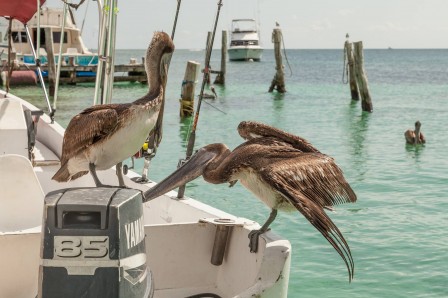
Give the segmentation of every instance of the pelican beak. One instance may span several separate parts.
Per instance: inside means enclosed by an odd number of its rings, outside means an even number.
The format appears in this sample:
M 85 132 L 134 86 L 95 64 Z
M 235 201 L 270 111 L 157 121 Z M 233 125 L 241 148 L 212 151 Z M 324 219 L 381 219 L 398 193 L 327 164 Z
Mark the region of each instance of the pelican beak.
M 203 148 L 201 148 L 184 164 L 179 168 L 167 177 L 152 188 L 144 193 L 143 203 L 156 198 L 172 190 L 193 180 L 202 175 L 205 168 L 212 159 L 216 157 L 216 153 L 208 151 Z

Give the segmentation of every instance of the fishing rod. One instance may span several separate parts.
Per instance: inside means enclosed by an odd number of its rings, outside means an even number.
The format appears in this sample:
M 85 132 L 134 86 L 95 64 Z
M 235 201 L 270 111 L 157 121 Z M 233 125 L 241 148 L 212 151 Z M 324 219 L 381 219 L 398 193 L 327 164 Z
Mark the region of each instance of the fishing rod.
M 189 137 L 186 154 L 186 159 L 180 160 L 179 165 L 180 166 L 188 160 L 191 156 L 193 152 L 196 135 L 196 131 L 204 92 L 205 86 L 208 81 L 210 73 L 209 67 L 215 34 L 219 17 L 220 12 L 222 5 L 222 0 L 219 0 L 217 5 L 218 5 L 217 11 L 214 24 L 213 32 L 208 45 L 207 44 L 204 72 L 199 98 L 195 115 L 191 132 Z M 177 197 L 180 199 L 184 197 L 184 194 L 186 185 L 182 185 L 179 189 Z
M 176 13 L 174 22 L 171 36 L 171 39 L 174 40 L 174 38 L 177 22 L 180 9 L 181 1 L 182 0 L 177 0 L 178 3 Z

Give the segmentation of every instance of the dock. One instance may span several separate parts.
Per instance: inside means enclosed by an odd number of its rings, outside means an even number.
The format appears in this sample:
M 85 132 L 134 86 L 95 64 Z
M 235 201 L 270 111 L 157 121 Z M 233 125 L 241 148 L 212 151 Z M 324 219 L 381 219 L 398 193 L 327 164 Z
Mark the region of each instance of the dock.
M 61 68 L 60 84 L 71 84 L 73 85 L 79 83 L 95 83 L 96 77 L 95 73 L 97 68 L 96 65 L 87 66 L 73 65 L 63 65 Z M 147 78 L 144 66 L 143 64 L 123 64 L 121 65 L 115 65 L 114 70 L 114 82 L 134 82 L 147 83 Z M 14 72 L 19 71 L 32 71 L 36 73 L 37 67 L 33 65 L 29 65 L 19 64 L 14 67 Z M 49 69 L 48 65 L 41 65 L 42 71 L 47 72 Z M 86 76 L 80 74 L 79 72 L 84 72 L 91 74 Z M 14 85 L 14 80 L 12 80 L 10 85 Z M 47 82 L 49 77 L 44 77 Z M 1 77 L 0 81 L 2 81 Z

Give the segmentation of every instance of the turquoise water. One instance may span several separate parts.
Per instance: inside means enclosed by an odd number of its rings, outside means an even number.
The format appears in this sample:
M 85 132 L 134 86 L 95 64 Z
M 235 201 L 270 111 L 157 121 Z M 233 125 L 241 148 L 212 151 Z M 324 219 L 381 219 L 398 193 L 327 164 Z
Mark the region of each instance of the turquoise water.
M 206 101 L 225 113 L 203 103 L 197 133 L 196 148 L 209 143 L 223 142 L 232 148 L 243 142 L 235 130 L 241 120 L 257 120 L 283 129 L 306 138 L 323 152 L 334 157 L 358 196 L 358 203 L 337 206 L 337 212 L 329 214 L 349 242 L 355 262 L 355 280 L 350 284 L 344 262 L 325 239 L 298 213 L 280 214 L 272 226 L 273 230 L 291 241 L 293 250 L 289 290 L 289 297 L 448 297 L 448 162 L 446 158 L 448 147 L 447 121 L 448 117 L 448 50 L 365 50 L 365 65 L 374 109 L 373 113 L 363 113 L 358 102 L 351 102 L 349 87 L 341 83 L 343 58 L 341 50 L 291 50 L 286 53 L 293 72 L 291 77 L 286 68 L 286 95 L 266 92 L 275 73 L 273 51 L 266 51 L 262 63 L 227 63 L 226 87 L 216 86 L 219 98 Z M 157 182 L 175 169 L 179 158 L 184 156 L 187 136 L 191 119 L 180 120 L 178 98 L 187 60 L 204 61 L 204 52 L 178 50 L 173 57 L 168 84 L 166 113 L 164 119 L 164 138 L 157 155 L 151 164 L 150 177 Z M 264 222 L 270 211 L 240 185 L 230 188 L 225 185 L 213 185 L 197 180 L 188 186 L 186 194 L 232 214 Z M 70 118 L 92 102 L 93 85 L 61 86 L 56 119 L 65 127 Z M 147 86 L 123 82 L 114 89 L 114 102 L 132 101 L 146 92 Z M 417 147 L 405 145 L 403 132 L 412 126 L 419 119 L 428 143 Z M 45 108 L 40 91 L 36 87 L 13 88 L 12 93 L 29 99 L 37 105 Z M 144 50 L 117 51 L 117 63 L 127 62 L 130 57 L 141 58 Z M 213 57 L 212 66 L 219 68 L 218 57 Z M 142 164 L 141 160 L 138 165 L 140 171 Z

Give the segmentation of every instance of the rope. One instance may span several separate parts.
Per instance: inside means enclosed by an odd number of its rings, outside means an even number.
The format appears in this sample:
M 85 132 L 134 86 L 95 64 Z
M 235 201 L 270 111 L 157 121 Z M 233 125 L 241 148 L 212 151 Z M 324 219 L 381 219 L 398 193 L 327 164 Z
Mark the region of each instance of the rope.
M 213 108 L 218 111 L 224 114 L 225 115 L 227 115 L 227 113 L 217 107 L 210 103 L 206 101 L 204 101 L 205 103 Z
M 193 100 L 185 99 L 179 99 L 179 103 L 180 101 L 182 108 L 181 106 L 180 115 L 181 117 L 185 117 L 187 115 L 192 115 L 194 112 L 194 102 Z
M 194 84 L 195 82 L 196 81 L 187 80 L 183 80 L 181 86 L 181 92 L 179 102 L 181 103 L 180 114 L 181 117 L 185 117 L 187 115 L 191 116 L 194 112 L 194 100 L 190 99 L 182 99 L 182 94 L 184 89 L 187 85 L 188 84 Z
M 188 84 L 194 84 L 195 82 L 196 81 L 188 80 L 183 80 L 182 83 L 181 88 L 181 92 L 179 101 L 181 105 L 180 112 L 180 117 L 186 117 L 187 115 L 190 116 L 194 114 L 194 99 L 182 99 L 182 96 L 183 90 L 187 85 Z
M 71 3 L 67 1 L 63 0 L 61 0 L 62 2 L 66 4 L 70 7 L 74 8 L 76 11 L 78 7 L 79 9 L 79 5 L 80 7 L 85 1 L 86 0 L 82 0 L 77 4 Z
M 182 86 L 183 88 L 186 84 L 191 83 L 195 83 L 195 81 L 187 80 L 183 80 L 182 82 Z
M 291 77 L 293 73 L 292 74 L 292 69 L 289 62 L 288 58 L 286 54 L 286 49 L 284 39 L 282 32 L 281 30 L 280 32 L 282 37 L 283 49 L 284 54 L 286 62 L 287 62 L 288 67 L 290 71 L 290 77 Z
M 179 100 L 182 106 L 181 109 L 180 116 L 183 117 L 187 114 L 191 115 L 194 113 L 193 102 L 195 101 L 188 99 L 182 99 L 182 91 L 185 86 L 190 83 L 190 84 L 194 84 L 195 82 L 196 81 L 188 80 L 183 80 L 182 83 L 180 99 Z M 226 115 L 227 113 L 222 110 L 218 108 L 212 104 L 206 101 L 203 101 L 207 104 L 213 108 Z M 191 113 L 189 109 L 191 104 L 192 112 L 191 110 Z M 185 114 L 184 114 L 183 110 L 185 109 L 187 110 Z M 188 102 L 188 104 L 185 103 Z M 206 95 L 209 96 L 211 95 Z M 187 106 L 189 107 L 184 107 Z
M 80 31 L 80 35 L 82 35 L 85 22 L 87 13 L 88 11 L 88 9 L 90 1 L 88 1 L 86 5 L 86 7 L 82 23 Z

